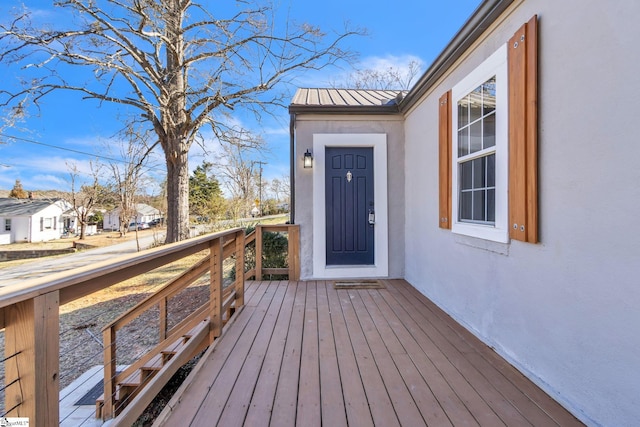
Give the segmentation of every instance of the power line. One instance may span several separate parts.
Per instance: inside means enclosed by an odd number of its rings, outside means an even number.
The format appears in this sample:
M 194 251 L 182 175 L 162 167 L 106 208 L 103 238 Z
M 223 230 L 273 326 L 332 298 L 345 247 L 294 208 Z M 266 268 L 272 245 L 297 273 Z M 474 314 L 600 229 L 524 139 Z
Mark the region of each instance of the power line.
M 134 163 L 123 160 L 101 155 L 68 148 L 45 143 L 21 137 L 0 133 L 1 137 L 7 138 L 15 140 L 43 146 L 60 150 L 93 157 L 115 162 L 122 163 L 126 165 L 130 165 Z M 166 172 L 166 170 L 157 167 L 149 166 L 145 166 L 146 169 L 159 171 Z M 10 167 L 10 165 L 1 165 L 3 166 Z

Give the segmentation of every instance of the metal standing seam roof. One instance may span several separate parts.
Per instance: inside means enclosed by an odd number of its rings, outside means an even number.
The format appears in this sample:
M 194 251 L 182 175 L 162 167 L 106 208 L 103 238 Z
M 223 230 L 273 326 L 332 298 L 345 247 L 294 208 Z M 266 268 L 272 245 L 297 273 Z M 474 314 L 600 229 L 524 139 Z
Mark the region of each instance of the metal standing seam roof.
M 45 209 L 46 208 L 60 201 L 62 199 L 27 199 L 5 198 L 0 198 L 0 216 L 7 217 L 30 216 Z
M 301 88 L 296 91 L 291 103 L 290 108 L 292 112 L 296 111 L 315 110 L 329 111 L 333 110 L 338 111 L 358 111 L 365 110 L 373 112 L 379 110 L 382 112 L 398 112 L 398 102 L 407 91 L 393 90 L 344 89 L 324 88 Z

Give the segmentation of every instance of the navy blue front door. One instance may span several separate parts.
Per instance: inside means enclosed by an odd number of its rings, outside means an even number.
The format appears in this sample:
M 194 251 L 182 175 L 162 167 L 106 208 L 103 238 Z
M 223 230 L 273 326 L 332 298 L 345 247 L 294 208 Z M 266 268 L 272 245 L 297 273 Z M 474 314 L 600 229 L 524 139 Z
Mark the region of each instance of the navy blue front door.
M 326 265 L 374 265 L 374 223 L 375 219 L 374 204 L 373 159 L 373 148 L 346 148 L 326 147 L 325 189 L 326 219 Z

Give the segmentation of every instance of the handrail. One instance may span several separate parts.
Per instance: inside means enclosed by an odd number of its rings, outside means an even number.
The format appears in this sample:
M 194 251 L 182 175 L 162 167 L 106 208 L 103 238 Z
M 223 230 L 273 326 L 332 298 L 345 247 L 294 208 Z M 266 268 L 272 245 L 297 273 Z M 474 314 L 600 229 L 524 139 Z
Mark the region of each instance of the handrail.
M 61 295 L 60 301 L 61 305 L 97 291 L 119 282 L 141 274 L 176 260 L 209 248 L 209 243 L 221 237 L 231 235 L 241 230 L 240 227 L 146 250 L 140 253 L 124 255 L 120 257 L 39 278 L 29 279 L 14 285 L 0 287 L 0 309 L 55 291 L 60 291 Z

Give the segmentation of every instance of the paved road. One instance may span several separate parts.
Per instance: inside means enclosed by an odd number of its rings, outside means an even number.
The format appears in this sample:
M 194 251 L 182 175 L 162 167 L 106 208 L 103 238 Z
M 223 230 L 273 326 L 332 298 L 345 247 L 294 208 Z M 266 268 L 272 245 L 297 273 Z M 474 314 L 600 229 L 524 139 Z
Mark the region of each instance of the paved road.
M 60 257 L 44 258 L 13 267 L 0 269 L 0 287 L 16 284 L 23 280 L 40 277 L 53 273 L 69 270 L 104 260 L 110 257 L 117 256 L 128 253 L 133 253 L 137 251 L 137 247 L 136 240 L 134 239 L 119 244 L 82 251 Z M 139 239 L 141 249 L 145 249 L 149 247 L 158 239 L 164 242 L 164 232 L 163 234 L 144 236 Z
M 0 269 L 0 287 L 16 284 L 23 280 L 45 276 L 49 274 L 65 271 L 95 263 L 113 257 L 138 251 L 135 239 L 119 244 L 77 252 L 72 254 L 58 257 L 40 259 L 13 267 Z M 151 246 L 156 240 L 164 242 L 165 235 L 164 232 L 139 238 L 140 249 L 145 249 Z M 252 217 L 236 221 L 221 221 L 219 225 L 232 227 L 237 224 L 256 222 Z M 207 228 L 203 225 L 191 226 L 191 237 L 205 233 Z M 283 215 L 261 217 L 261 220 L 279 217 Z

